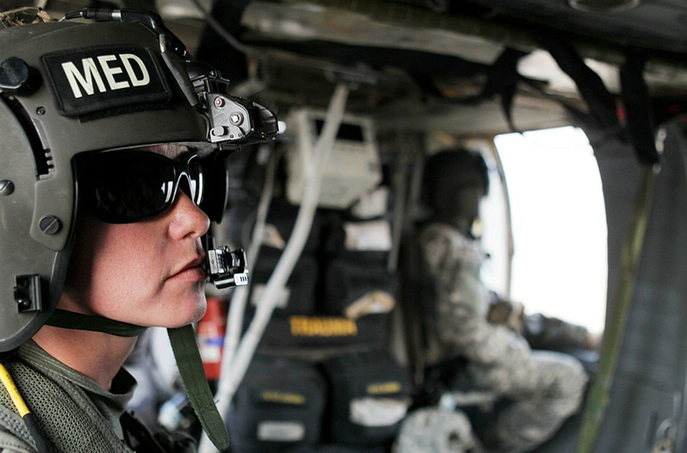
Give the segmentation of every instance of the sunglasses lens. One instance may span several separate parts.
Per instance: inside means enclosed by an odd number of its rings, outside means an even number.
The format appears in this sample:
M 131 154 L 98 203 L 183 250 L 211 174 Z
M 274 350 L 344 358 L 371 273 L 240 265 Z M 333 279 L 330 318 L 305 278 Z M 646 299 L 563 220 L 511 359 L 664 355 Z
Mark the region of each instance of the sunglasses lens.
M 203 199 L 204 188 L 203 173 L 201 164 L 197 158 L 193 158 L 188 164 L 189 187 L 191 192 L 189 196 L 196 206 L 200 206 Z
M 187 166 L 150 151 L 123 151 L 98 154 L 89 159 L 82 165 L 80 174 L 81 188 L 86 206 L 102 220 L 111 223 L 130 223 L 157 216 L 172 206 L 175 200 L 179 175 L 183 173 L 188 176 L 189 197 L 198 205 L 202 197 L 202 173 L 196 159 L 192 159 L 187 168 L 177 172 L 174 168 Z
M 204 189 L 202 202 L 199 205 L 212 221 L 220 223 L 227 207 L 228 193 L 228 176 L 226 160 L 226 156 L 217 154 L 204 158 L 201 163 L 203 168 L 202 179 Z

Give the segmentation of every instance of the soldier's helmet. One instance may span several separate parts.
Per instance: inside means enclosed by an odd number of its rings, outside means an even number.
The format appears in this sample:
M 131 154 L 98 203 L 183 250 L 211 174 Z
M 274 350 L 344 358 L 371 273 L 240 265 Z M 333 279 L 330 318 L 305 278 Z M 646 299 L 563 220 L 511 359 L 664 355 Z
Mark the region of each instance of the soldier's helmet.
M 481 186 L 485 194 L 488 193 L 489 183 L 488 167 L 484 158 L 480 153 L 462 148 L 440 150 L 429 157 L 425 164 L 423 181 L 428 190 L 433 194 L 444 191 L 450 186 L 454 186 L 458 184 L 469 185 L 477 185 Z
M 452 217 L 460 215 L 473 218 L 478 216 L 479 200 L 489 192 L 489 173 L 485 159 L 480 153 L 462 148 L 443 150 L 431 155 L 425 162 L 422 194 L 424 203 L 435 214 L 442 216 Z
M 238 145 L 273 138 L 277 131 L 276 117 L 268 110 L 252 102 L 228 95 L 228 82 L 210 69 L 191 60 L 181 42 L 152 14 L 129 10 L 111 11 L 85 9 L 65 18 L 96 19 L 100 21 L 72 20 L 52 21 L 0 29 L 0 352 L 14 349 L 31 337 L 51 316 L 61 294 L 73 241 L 74 221 L 82 195 L 79 191 L 80 178 L 85 178 L 81 163 L 91 155 L 165 143 L 182 143 L 197 152 L 199 170 L 204 172 L 206 183 L 214 185 L 211 195 L 200 205 L 213 220 L 219 220 L 225 207 L 226 179 L 223 156 Z M 111 221 L 128 221 L 125 213 L 113 213 Z M 100 170 L 114 172 L 109 176 L 116 181 L 117 166 Z

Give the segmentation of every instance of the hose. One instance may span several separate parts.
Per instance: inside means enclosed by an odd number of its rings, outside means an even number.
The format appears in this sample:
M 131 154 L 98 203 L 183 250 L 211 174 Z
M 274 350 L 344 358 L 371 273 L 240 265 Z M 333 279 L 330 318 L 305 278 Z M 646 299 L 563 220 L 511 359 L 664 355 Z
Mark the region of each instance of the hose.
M 345 84 L 340 83 L 336 88 L 331 98 L 322 132 L 316 143 L 310 162 L 305 164 L 305 187 L 302 201 L 291 236 L 273 272 L 257 305 L 256 313 L 248 329 L 242 338 L 232 361 L 228 366 L 230 371 L 229 375 L 222 375 L 218 384 L 218 390 L 216 395 L 217 405 L 220 414 L 227 414 L 234 395 L 252 359 L 258 344 L 271 317 L 282 289 L 285 285 L 306 243 L 318 203 L 322 177 L 321 170 L 329 155 L 344 114 L 349 90 Z M 216 451 L 204 435 L 199 446 L 199 453 L 212 453 Z

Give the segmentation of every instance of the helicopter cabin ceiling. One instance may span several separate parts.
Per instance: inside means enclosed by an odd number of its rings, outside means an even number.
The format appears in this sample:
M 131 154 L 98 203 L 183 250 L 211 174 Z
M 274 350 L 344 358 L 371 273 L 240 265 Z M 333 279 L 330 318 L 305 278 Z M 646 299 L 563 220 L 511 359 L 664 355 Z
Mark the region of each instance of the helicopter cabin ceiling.
M 619 68 L 628 58 L 645 58 L 644 77 L 652 94 L 682 97 L 687 91 L 687 32 L 687 5 L 681 0 L 363 0 L 122 0 L 111 2 L 120 7 L 145 7 L 156 10 L 200 59 L 212 63 L 235 82 L 236 94 L 255 97 L 282 112 L 291 106 L 308 105 L 325 108 L 337 82 L 345 82 L 354 87 L 349 98 L 349 110 L 375 115 L 380 122 L 411 129 L 439 128 L 458 134 L 491 134 L 564 125 L 571 121 L 561 102 L 585 108 L 574 82 L 561 69 L 546 49 L 548 41 L 561 40 L 572 46 L 613 95 L 620 93 Z M 517 71 L 517 88 L 507 116 L 500 90 L 515 76 L 507 71 L 512 65 Z M 89 6 L 91 2 L 43 0 L 58 9 Z

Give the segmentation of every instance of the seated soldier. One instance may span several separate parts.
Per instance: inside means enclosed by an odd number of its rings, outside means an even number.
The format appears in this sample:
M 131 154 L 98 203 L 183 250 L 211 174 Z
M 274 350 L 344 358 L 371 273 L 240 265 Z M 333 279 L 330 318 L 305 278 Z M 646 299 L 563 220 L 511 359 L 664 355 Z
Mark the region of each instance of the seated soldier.
M 426 164 L 424 182 L 428 204 L 432 211 L 431 218 L 419 230 L 419 243 L 431 297 L 428 303 L 428 334 L 435 336 L 438 351 L 434 357 L 437 361 L 456 356 L 467 358 L 470 383 L 476 389 L 489 391 L 508 403 L 499 408 L 481 436 L 488 451 L 511 452 L 529 451 L 551 437 L 568 417 L 579 408 L 587 381 L 587 376 L 581 364 L 571 356 L 551 351 L 532 351 L 525 338 L 503 324 L 493 324 L 487 321 L 491 295 L 480 279 L 480 270 L 484 255 L 472 233 L 472 226 L 479 214 L 479 203 L 488 191 L 487 165 L 481 155 L 465 150 L 446 150 L 430 156 Z

